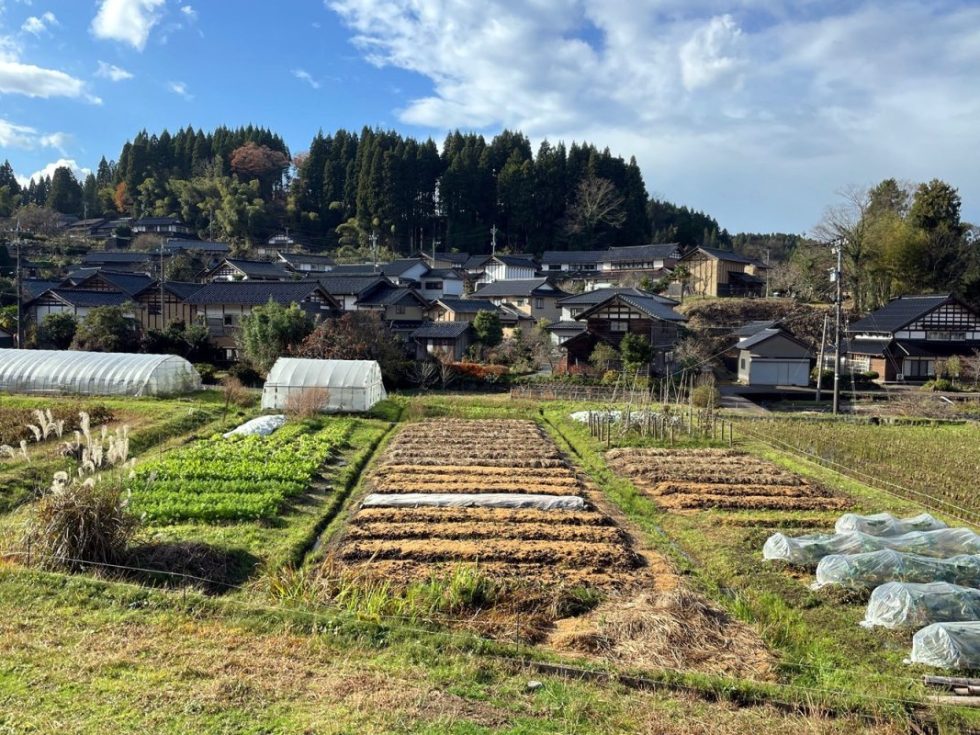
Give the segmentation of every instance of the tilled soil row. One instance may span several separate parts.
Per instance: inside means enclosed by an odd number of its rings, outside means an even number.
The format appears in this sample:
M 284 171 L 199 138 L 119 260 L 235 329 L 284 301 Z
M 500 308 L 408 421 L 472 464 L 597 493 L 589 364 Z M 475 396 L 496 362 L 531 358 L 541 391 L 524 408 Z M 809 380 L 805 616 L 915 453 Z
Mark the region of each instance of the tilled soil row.
M 380 523 L 395 524 L 430 523 L 434 524 L 457 523 L 529 524 L 547 523 L 553 526 L 561 525 L 612 526 L 613 522 L 607 515 L 594 511 L 545 511 L 534 509 L 462 508 L 372 508 L 362 508 L 351 520 L 351 526 Z
M 467 494 L 498 493 L 564 495 L 578 495 L 581 491 L 580 487 L 573 485 L 558 485 L 524 482 L 519 477 L 509 482 L 487 483 L 478 476 L 462 477 L 458 481 L 444 482 L 393 482 L 381 477 L 374 484 L 374 492 L 395 494 L 412 493 L 444 493 Z
M 640 486 L 651 494 L 658 496 L 683 495 L 702 496 L 761 496 L 784 497 L 830 497 L 822 488 L 808 484 L 786 485 L 746 484 L 742 485 L 666 481 L 653 484 L 640 480 Z
M 729 495 L 670 495 L 657 498 L 658 504 L 668 509 L 733 509 L 810 510 L 838 510 L 848 507 L 849 503 L 842 498 L 830 497 L 799 497 L 760 495 L 733 496 Z
M 429 465 L 386 463 L 380 465 L 375 474 L 378 477 L 389 477 L 396 474 L 416 482 L 422 479 L 452 477 L 467 473 L 477 472 L 483 477 L 490 479 L 509 478 L 514 476 L 515 467 L 480 465 L 476 466 L 455 464 L 439 465 Z M 578 483 L 571 470 L 564 466 L 564 473 L 555 468 L 519 468 L 523 479 L 547 482 Z
M 507 524 L 496 522 L 445 522 L 441 523 L 421 522 L 407 522 L 394 524 L 382 522 L 357 524 L 349 529 L 348 538 L 354 540 L 412 540 L 436 542 L 460 540 L 495 539 L 511 539 L 533 541 L 552 541 L 598 543 L 620 543 L 625 540 L 621 531 L 613 526 L 564 525 L 544 522 Z

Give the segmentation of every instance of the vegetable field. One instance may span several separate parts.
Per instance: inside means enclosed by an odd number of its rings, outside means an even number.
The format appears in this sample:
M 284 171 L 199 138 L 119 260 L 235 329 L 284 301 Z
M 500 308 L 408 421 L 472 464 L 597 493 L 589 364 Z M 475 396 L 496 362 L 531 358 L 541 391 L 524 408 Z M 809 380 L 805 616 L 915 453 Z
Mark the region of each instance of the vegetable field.
M 328 423 L 325 428 L 317 429 L 305 424 L 288 425 L 270 436 L 216 437 L 195 443 L 139 465 L 131 485 L 133 491 L 132 508 L 155 523 L 170 523 L 183 520 L 220 521 L 271 518 L 278 514 L 285 500 L 303 493 L 325 460 L 345 444 L 353 428 L 353 422 L 341 420 Z
M 670 510 L 713 508 L 736 509 L 830 510 L 844 508 L 848 503 L 821 486 L 809 482 L 762 459 L 731 449 L 613 449 L 605 456 L 610 467 L 631 479 L 638 488 L 652 496 L 661 507 Z
M 783 419 L 743 421 L 743 434 L 751 438 L 759 438 L 781 449 L 794 449 L 816 458 L 829 467 L 859 480 L 921 503 L 930 508 L 974 522 L 980 521 L 980 496 L 976 491 L 977 478 L 980 472 L 977 449 L 980 444 L 980 426 L 973 423 L 961 425 L 888 425 Z

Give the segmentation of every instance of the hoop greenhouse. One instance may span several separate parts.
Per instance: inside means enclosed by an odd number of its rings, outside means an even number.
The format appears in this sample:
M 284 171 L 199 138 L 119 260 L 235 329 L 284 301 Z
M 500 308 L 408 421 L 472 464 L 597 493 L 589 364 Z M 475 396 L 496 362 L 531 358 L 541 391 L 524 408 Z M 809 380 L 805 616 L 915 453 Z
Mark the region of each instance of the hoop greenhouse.
M 279 358 L 271 369 L 264 385 L 262 397 L 262 409 L 286 409 L 288 402 L 313 391 L 323 391 L 323 404 L 321 411 L 366 411 L 387 396 L 382 380 L 381 368 L 376 361 L 364 360 L 326 360 L 295 358 Z
M 16 393 L 150 396 L 183 394 L 201 389 L 201 377 L 186 359 L 172 355 L 164 355 L 45 350 L 0 349 L 0 390 Z

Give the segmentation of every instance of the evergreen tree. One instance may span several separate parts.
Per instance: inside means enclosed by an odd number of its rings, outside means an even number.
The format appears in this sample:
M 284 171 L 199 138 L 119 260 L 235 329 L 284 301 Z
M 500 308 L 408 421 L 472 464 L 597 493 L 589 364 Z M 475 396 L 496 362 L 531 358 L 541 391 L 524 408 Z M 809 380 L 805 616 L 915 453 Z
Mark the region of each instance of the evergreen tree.
M 66 167 L 57 167 L 54 172 L 51 179 L 50 188 L 47 192 L 45 206 L 65 214 L 80 214 L 82 207 L 82 188 L 71 170 Z

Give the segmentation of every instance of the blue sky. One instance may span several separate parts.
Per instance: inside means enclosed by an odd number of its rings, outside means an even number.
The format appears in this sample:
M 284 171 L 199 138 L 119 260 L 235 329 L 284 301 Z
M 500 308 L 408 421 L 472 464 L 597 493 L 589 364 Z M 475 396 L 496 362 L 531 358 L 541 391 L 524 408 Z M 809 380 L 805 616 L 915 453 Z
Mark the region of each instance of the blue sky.
M 960 189 L 966 219 L 980 222 L 980 2 L 973 0 L 824 1 L 806 0 L 391 0 L 0 0 L 0 154 L 25 178 L 65 160 L 80 170 L 94 168 L 102 154 L 112 158 L 136 131 L 256 123 L 280 132 L 294 152 L 304 150 L 318 128 L 380 126 L 441 140 L 455 126 L 491 134 L 505 127 L 523 129 L 536 143 L 543 139 L 588 140 L 625 156 L 636 154 L 650 193 L 712 213 L 729 230 L 808 232 L 844 187 L 870 185 L 890 175 L 909 182 L 941 177 Z

